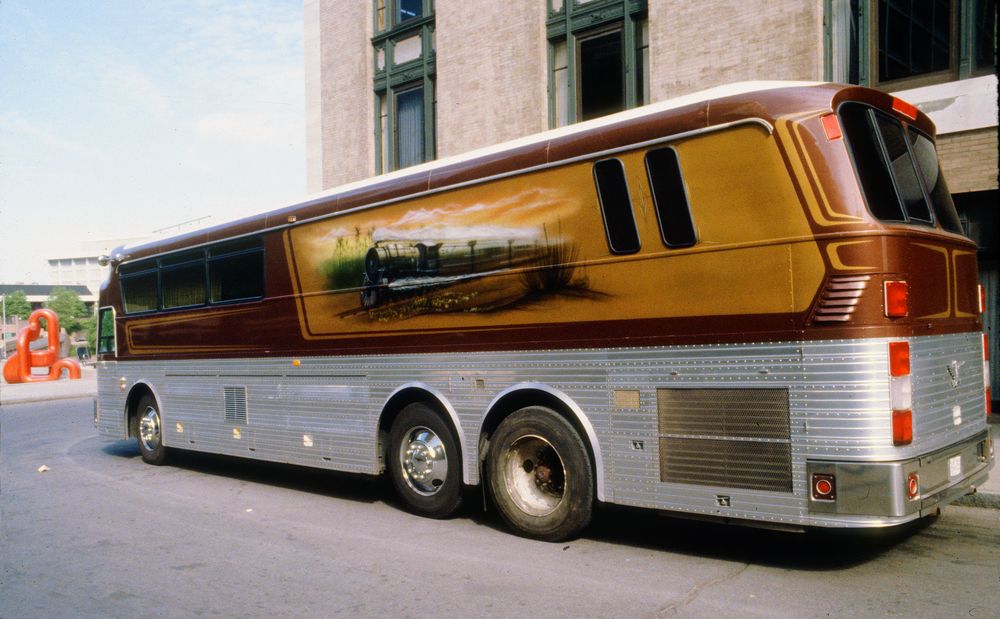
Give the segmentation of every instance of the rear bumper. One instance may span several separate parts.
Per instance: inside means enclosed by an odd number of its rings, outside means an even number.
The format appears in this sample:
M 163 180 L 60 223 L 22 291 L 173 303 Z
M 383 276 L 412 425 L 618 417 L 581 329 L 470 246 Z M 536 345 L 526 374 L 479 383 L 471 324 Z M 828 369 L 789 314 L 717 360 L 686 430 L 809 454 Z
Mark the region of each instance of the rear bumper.
M 814 473 L 833 475 L 836 480 L 836 499 L 831 501 L 814 499 L 810 490 L 808 498 L 809 514 L 821 517 L 837 516 L 885 519 L 882 524 L 889 525 L 907 521 L 926 514 L 963 496 L 985 481 L 994 463 L 993 447 L 987 430 L 973 437 L 926 455 L 904 461 L 888 462 L 855 462 L 807 461 L 807 479 L 811 480 Z M 907 497 L 907 480 L 913 472 L 919 477 L 919 493 L 913 500 Z

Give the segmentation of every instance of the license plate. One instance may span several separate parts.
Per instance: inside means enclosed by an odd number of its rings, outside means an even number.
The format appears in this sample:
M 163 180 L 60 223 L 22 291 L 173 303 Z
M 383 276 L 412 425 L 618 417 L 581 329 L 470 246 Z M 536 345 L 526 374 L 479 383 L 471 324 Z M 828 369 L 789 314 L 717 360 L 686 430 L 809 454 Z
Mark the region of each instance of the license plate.
M 952 456 L 948 461 L 949 473 L 950 478 L 960 477 L 962 470 L 961 455 Z

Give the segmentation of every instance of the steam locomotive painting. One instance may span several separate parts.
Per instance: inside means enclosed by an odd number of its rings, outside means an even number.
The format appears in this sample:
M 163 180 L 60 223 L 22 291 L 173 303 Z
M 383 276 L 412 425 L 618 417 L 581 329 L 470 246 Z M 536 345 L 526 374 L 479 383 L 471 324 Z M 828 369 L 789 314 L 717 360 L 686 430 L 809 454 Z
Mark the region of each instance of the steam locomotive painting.
M 571 284 L 573 267 L 570 263 L 574 251 L 561 241 L 520 238 L 490 238 L 475 240 L 379 240 L 374 242 L 365 255 L 360 305 L 367 310 L 373 310 L 389 304 L 421 298 L 424 302 L 416 313 L 439 311 L 485 311 L 499 305 L 505 305 L 536 291 L 553 291 Z

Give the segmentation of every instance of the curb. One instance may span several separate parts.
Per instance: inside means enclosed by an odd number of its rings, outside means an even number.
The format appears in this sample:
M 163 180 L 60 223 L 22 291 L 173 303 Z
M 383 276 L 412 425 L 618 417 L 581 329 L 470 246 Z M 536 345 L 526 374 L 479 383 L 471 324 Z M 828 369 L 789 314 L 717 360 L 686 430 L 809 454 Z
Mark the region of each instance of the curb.
M 962 506 L 996 509 L 1000 509 L 1000 494 L 989 492 L 977 492 L 973 494 L 966 495 L 953 502 L 952 504 Z
M 0 400 L 0 407 L 16 406 L 19 405 L 73 399 L 93 399 L 97 396 L 94 394 L 67 394 L 63 395 L 57 395 L 39 396 L 24 398 L 19 398 L 12 400 Z

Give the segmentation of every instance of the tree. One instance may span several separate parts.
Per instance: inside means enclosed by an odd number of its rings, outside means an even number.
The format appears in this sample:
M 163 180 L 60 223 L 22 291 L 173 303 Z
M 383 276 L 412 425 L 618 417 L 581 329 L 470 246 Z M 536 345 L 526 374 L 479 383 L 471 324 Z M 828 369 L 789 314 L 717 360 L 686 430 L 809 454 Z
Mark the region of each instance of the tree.
M 65 328 L 68 334 L 83 329 L 85 319 L 89 317 L 89 312 L 77 293 L 65 288 L 57 287 L 52 290 L 49 298 L 45 305 L 59 316 L 60 327 Z
M 32 311 L 31 305 L 28 301 L 26 293 L 22 290 L 18 290 L 6 296 L 6 313 L 7 317 L 16 316 L 22 319 L 27 319 Z

